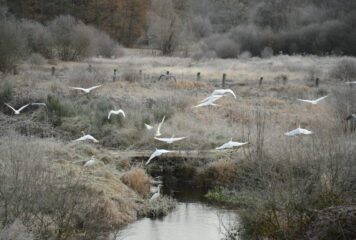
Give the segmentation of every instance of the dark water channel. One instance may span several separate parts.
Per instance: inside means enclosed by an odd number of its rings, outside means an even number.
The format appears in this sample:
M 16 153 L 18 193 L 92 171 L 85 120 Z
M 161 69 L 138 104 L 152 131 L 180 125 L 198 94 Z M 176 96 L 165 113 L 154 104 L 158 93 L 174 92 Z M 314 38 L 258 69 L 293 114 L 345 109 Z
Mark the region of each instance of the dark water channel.
M 163 193 L 174 197 L 178 202 L 176 208 L 166 216 L 158 219 L 143 218 L 131 224 L 121 231 L 120 235 L 117 240 L 216 240 L 224 238 L 225 228 L 239 220 L 238 219 L 237 211 L 217 206 L 214 206 L 206 202 L 201 191 L 190 188 L 181 184 L 173 189 L 164 188 Z

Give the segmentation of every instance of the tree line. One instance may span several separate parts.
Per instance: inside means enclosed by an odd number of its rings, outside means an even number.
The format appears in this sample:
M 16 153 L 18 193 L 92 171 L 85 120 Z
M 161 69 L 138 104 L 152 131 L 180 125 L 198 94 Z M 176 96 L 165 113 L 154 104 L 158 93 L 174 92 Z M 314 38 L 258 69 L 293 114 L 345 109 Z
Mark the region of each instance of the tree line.
M 210 57 L 232 58 L 240 56 L 266 56 L 277 53 L 294 54 L 317 54 L 356 55 L 356 31 L 353 26 L 356 21 L 356 1 L 345 0 L 192 0 L 70 0 L 7 0 L 7 6 L 10 12 L 20 18 L 29 18 L 44 23 L 59 15 L 71 15 L 87 24 L 93 25 L 104 31 L 127 47 L 142 46 L 160 49 L 164 55 L 169 55 L 179 51 L 198 58 L 203 57 Z

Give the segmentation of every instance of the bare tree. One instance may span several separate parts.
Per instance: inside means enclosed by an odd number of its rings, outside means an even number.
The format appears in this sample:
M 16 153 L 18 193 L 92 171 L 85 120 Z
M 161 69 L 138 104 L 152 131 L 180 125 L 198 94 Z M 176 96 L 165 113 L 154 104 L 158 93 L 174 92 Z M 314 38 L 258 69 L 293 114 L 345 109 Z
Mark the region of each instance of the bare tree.
M 175 8 L 175 6 L 172 0 L 153 0 L 151 8 L 151 14 L 148 32 L 149 37 L 150 41 L 150 45 L 157 48 L 161 50 L 163 55 L 170 55 L 177 49 L 180 44 L 181 39 L 182 35 L 181 34 L 184 30 L 185 26 L 179 14 L 179 10 Z

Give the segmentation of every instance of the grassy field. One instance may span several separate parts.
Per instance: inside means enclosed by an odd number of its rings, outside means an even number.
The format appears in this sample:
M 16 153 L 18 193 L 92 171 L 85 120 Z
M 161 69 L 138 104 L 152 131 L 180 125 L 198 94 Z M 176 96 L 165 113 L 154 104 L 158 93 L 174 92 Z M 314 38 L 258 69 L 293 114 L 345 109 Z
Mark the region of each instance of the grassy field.
M 30 102 L 47 102 L 49 94 L 60 105 L 47 110 L 52 113 L 48 115 L 45 109 L 33 109 L 8 121 L 32 120 L 30 124 L 41 124 L 48 128 L 48 135 L 55 134 L 61 139 L 68 141 L 80 136 L 82 131 L 91 134 L 100 140 L 100 145 L 122 149 L 153 149 L 157 144 L 152 139 L 152 133 L 143 130 L 144 123 L 158 124 L 165 114 L 168 120 L 162 129 L 165 135 L 187 136 L 189 140 L 178 143 L 179 149 L 209 149 L 232 137 L 238 140 L 246 140 L 249 127 L 254 120 L 256 110 L 261 110 L 268 115 L 268 123 L 274 128 L 265 136 L 274 141 L 283 137 L 284 132 L 301 124 L 317 132 L 326 124 L 344 116 L 335 116 L 329 107 L 335 102 L 333 96 L 320 105 L 310 106 L 297 101 L 296 98 L 310 99 L 329 94 L 334 90 L 347 90 L 348 86 L 332 79 L 330 71 L 344 59 L 328 57 L 277 56 L 270 59 L 253 58 L 244 60 L 228 60 L 214 59 L 197 61 L 187 58 L 175 58 L 148 56 L 141 50 L 127 50 L 126 56 L 119 59 L 91 59 L 82 63 L 60 62 L 56 63 L 56 74 L 51 76 L 51 64 L 41 65 L 22 64 L 19 75 L 2 77 L 2 82 L 11 82 L 13 93 L 10 103 L 16 106 Z M 227 86 L 236 92 L 238 96 L 237 101 L 230 97 L 223 98 L 218 103 L 223 107 L 215 108 L 190 109 L 214 89 L 221 88 L 221 75 L 227 73 Z M 110 121 L 105 118 L 110 108 L 121 108 L 128 114 L 127 118 L 116 117 Z M 73 86 L 88 87 L 99 84 L 104 85 L 88 96 L 68 87 Z M 177 76 L 177 82 L 170 80 L 158 81 L 159 75 L 168 71 Z M 10 115 L 12 111 L 1 105 L 3 118 Z M 315 76 L 322 80 L 319 88 L 313 87 Z M 262 87 L 258 88 L 258 80 L 262 75 L 264 79 Z M 113 69 L 117 69 L 117 80 L 113 82 Z M 196 72 L 201 72 L 201 80 L 196 82 Z M 286 76 L 287 80 L 283 85 L 282 76 Z M 93 71 L 87 71 L 90 64 Z M 55 126 L 54 131 L 51 125 Z
M 243 200 L 228 196 L 228 201 L 252 208 L 242 219 L 248 228 L 248 233 L 257 236 L 275 237 L 282 231 L 281 239 L 286 236 L 295 236 L 297 229 L 304 229 L 310 219 L 305 218 L 297 219 L 290 215 L 294 211 L 304 217 L 305 211 L 297 210 L 297 203 L 306 208 L 322 208 L 337 204 L 354 202 L 355 192 L 351 183 L 354 179 L 355 125 L 344 121 L 345 117 L 356 111 L 354 103 L 356 92 L 343 82 L 353 76 L 341 67 L 356 60 L 352 58 L 304 56 L 276 56 L 266 59 L 256 58 L 223 60 L 219 59 L 195 60 L 188 58 L 153 56 L 150 51 L 127 49 L 124 57 L 117 59 L 94 58 L 81 62 L 53 62 L 39 65 L 25 62 L 19 67 L 17 75 L 0 75 L 0 110 L 0 147 L 7 148 L 11 145 L 31 145 L 17 158 L 21 163 L 32 148 L 40 153 L 45 162 L 41 164 L 63 170 L 70 179 L 69 185 L 84 188 L 86 193 L 93 191 L 85 200 L 90 202 L 91 196 L 101 196 L 106 204 L 100 213 L 94 213 L 86 209 L 79 211 L 100 216 L 108 216 L 110 229 L 114 229 L 136 219 L 137 215 L 149 214 L 149 205 L 145 201 L 149 195 L 149 178 L 143 169 L 131 165 L 127 159 L 120 158 L 115 151 L 153 150 L 157 148 L 166 148 L 174 150 L 206 150 L 215 148 L 230 140 L 251 142 L 237 159 L 223 159 L 198 170 L 197 181 L 210 187 L 224 187 L 209 194 L 213 200 L 224 200 L 225 193 L 245 194 Z M 217 101 L 220 107 L 191 108 L 215 89 L 221 88 L 221 78 L 223 73 L 227 74 L 226 88 L 230 88 L 237 94 L 237 99 L 227 96 Z M 188 139 L 168 146 L 153 139 L 154 131 L 145 130 L 144 123 L 157 126 L 164 115 L 166 119 L 161 131 L 164 137 L 184 136 Z M 31 102 L 46 102 L 47 108 L 29 107 L 19 115 L 14 115 L 3 103 L 6 102 L 16 108 Z M 314 132 L 312 136 L 289 138 L 283 134 L 300 126 Z M 71 142 L 82 135 L 82 130 L 100 141 L 96 144 Z M 315 106 L 297 101 L 297 98 L 314 99 L 325 95 L 329 97 Z M 87 95 L 68 87 L 88 87 L 100 84 L 104 85 Z M 107 120 L 108 110 L 122 108 L 127 114 L 126 118 L 115 116 Z M 267 216 L 258 215 L 266 210 L 271 202 L 281 207 Z M 83 164 L 93 156 L 100 161 L 94 168 L 84 168 Z M 176 76 L 176 80 L 157 80 L 167 70 Z M 70 221 L 61 234 L 73 234 L 72 227 L 77 226 Z M 1 157 L 10 159 L 11 153 L 2 152 Z M 320 87 L 315 87 L 315 77 L 320 79 Z M 48 170 L 51 178 L 62 179 L 60 175 L 51 176 L 52 170 Z M 82 223 L 89 229 L 96 229 L 89 223 Z M 303 203 L 297 195 L 306 197 L 307 201 Z M 12 175 L 3 171 L 4 176 L 13 179 Z M 312 188 L 306 189 L 301 187 L 309 183 Z M 56 68 L 55 75 L 51 74 L 52 65 Z M 196 75 L 201 72 L 201 79 L 197 82 Z M 258 83 L 260 77 L 264 79 L 261 87 Z M 113 76 L 113 70 L 117 68 L 117 76 Z M 12 168 L 26 168 L 20 164 Z M 54 222 L 59 226 L 61 222 Z M 289 209 L 292 204 L 295 208 Z

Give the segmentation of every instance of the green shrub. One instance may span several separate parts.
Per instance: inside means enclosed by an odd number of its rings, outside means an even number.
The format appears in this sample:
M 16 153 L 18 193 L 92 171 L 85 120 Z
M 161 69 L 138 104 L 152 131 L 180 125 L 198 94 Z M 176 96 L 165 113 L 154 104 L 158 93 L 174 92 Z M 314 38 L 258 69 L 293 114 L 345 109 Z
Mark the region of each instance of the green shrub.
M 95 111 L 93 117 L 92 115 L 91 121 L 97 130 L 101 130 L 105 124 L 109 124 L 117 126 L 122 127 L 124 123 L 123 119 L 124 119 L 122 115 L 111 115 L 110 119 L 108 119 L 108 115 L 110 110 L 116 110 L 116 109 L 109 101 L 105 100 L 99 100 L 101 101 L 91 104 L 91 108 Z
M 48 95 L 47 100 L 47 107 L 48 115 L 49 119 L 54 126 L 60 126 L 62 123 L 62 118 L 65 117 L 73 116 L 75 111 L 73 107 L 70 103 L 62 101 L 57 97 L 50 95 Z
M 153 116 L 155 120 L 155 121 L 159 122 L 163 119 L 164 115 L 166 118 L 166 120 L 172 117 L 174 113 L 174 110 L 169 101 L 161 101 L 153 106 Z

